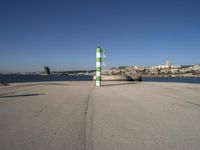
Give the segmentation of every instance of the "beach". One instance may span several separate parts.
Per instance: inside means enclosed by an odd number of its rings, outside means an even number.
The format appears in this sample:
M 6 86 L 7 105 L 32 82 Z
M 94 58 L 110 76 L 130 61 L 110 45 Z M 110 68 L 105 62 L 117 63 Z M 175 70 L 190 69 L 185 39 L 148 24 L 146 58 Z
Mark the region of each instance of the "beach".
M 70 150 L 133 150 L 186 150 L 190 149 L 195 150 L 199 150 L 200 144 L 200 84 L 155 82 L 143 82 L 109 81 L 103 82 L 101 87 L 95 87 L 95 81 L 61 81 L 58 82 L 13 83 L 9 86 L 0 86 L 0 145 L 2 150 L 36 150 L 61 150 L 65 149 Z

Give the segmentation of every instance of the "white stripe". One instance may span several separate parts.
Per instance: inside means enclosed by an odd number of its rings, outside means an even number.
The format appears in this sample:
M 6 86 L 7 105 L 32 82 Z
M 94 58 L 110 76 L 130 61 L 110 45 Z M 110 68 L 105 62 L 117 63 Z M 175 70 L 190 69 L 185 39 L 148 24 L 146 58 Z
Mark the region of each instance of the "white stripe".
M 98 77 L 102 75 L 101 74 L 98 70 L 96 73 L 96 77 L 97 75 Z
M 101 57 L 101 53 L 96 53 L 96 58 L 100 58 Z
M 100 81 L 96 81 L 96 86 L 100 86 L 101 85 Z
M 96 67 L 101 67 L 101 62 L 96 62 Z

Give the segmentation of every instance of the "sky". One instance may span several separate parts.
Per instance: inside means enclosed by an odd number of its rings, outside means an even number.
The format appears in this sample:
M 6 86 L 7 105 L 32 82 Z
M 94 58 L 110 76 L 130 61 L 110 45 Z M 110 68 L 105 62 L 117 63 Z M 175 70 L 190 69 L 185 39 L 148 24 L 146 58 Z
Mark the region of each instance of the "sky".
M 97 46 L 101 46 L 106 52 L 107 57 L 105 61 L 107 67 L 128 66 L 132 66 L 136 65 L 143 66 L 150 66 L 164 64 L 166 60 L 170 60 L 174 65 L 179 64 L 200 64 L 200 1 L 196 0 L 53 0 L 0 0 L 0 72 L 23 72 L 38 71 L 42 70 L 44 66 L 48 66 L 53 70 L 86 70 L 95 69 L 95 50 Z

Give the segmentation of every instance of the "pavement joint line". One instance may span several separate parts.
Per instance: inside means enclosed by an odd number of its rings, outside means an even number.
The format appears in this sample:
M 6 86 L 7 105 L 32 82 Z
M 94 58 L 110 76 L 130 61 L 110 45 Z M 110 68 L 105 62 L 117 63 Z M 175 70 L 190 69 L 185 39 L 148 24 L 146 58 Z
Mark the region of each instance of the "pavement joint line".
M 88 115 L 89 105 L 91 101 L 91 96 L 95 88 L 95 86 L 93 86 L 88 95 L 87 99 L 87 103 L 85 111 L 85 141 L 84 145 L 85 143 L 84 148 L 85 150 L 89 150 L 87 148 L 87 142 L 88 144 L 87 139 L 87 133 L 88 121 L 87 123 L 88 119 L 87 121 Z M 93 148 L 89 149 L 92 150 L 93 150 Z

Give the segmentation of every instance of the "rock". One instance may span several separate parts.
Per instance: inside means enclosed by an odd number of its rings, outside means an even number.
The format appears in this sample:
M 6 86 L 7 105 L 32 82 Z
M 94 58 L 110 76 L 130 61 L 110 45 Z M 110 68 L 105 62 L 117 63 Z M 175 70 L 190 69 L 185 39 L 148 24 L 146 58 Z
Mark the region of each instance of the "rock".
M 142 81 L 142 79 L 141 75 L 131 75 L 133 76 L 129 76 L 131 77 L 133 81 Z
M 103 82 L 104 81 L 133 81 L 133 80 L 130 76 L 122 75 L 103 75 L 101 77 Z M 96 80 L 96 76 L 94 76 L 93 79 Z
M 0 86 L 9 86 L 9 84 L 4 82 L 2 82 L 1 81 Z

